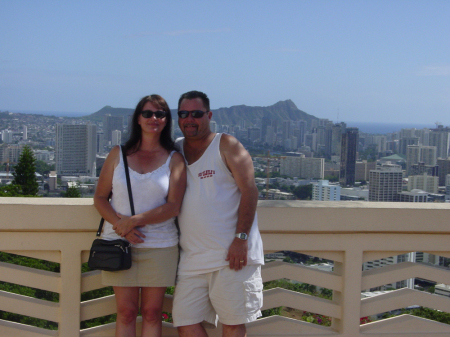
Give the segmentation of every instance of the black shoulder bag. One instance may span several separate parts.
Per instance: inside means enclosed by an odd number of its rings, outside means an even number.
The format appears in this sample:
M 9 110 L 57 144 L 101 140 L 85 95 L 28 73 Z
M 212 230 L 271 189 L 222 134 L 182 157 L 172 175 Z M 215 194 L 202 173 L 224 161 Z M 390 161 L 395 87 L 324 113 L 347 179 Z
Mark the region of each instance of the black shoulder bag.
M 89 268 L 94 270 L 117 271 L 130 269 L 132 261 L 131 258 L 131 244 L 127 241 L 120 239 L 113 240 L 95 239 L 93 242 L 90 252 L 88 263 Z M 123 146 L 121 146 L 123 157 L 130 205 L 132 215 L 135 215 L 134 205 L 131 188 L 127 159 Z M 96 235 L 98 238 L 103 230 L 104 218 L 102 218 Z

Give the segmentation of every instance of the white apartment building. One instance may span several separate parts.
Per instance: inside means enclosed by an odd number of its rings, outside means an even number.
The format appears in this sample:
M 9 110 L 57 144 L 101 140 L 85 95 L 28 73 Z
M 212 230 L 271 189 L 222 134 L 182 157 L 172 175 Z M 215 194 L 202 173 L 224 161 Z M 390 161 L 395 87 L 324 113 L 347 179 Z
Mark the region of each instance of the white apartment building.
M 370 187 L 369 190 L 369 201 L 398 201 L 399 196 L 398 195 L 402 190 L 402 170 L 400 165 L 390 164 L 392 163 L 388 162 L 378 167 L 374 170 L 371 170 L 369 174 Z
M 56 127 L 56 143 L 55 150 L 56 172 L 60 175 L 85 176 L 96 176 L 96 167 L 97 129 L 96 125 L 79 125 L 57 124 Z
M 22 145 L 14 144 L 4 144 L 0 145 L 0 164 L 9 162 L 10 164 L 14 164 L 18 163 L 20 155 L 21 155 L 23 147 Z
M 411 252 L 413 253 L 403 254 L 386 258 L 383 258 L 379 260 L 368 261 L 363 263 L 363 271 L 387 266 L 403 262 L 416 262 L 416 257 L 415 252 Z M 377 290 L 386 290 L 390 288 L 396 289 L 400 288 L 407 287 L 414 290 L 414 278 L 406 280 L 391 283 L 383 285 L 374 289 L 372 289 L 369 291 Z M 366 289 L 367 292 L 370 289 Z
M 313 184 L 312 195 L 312 200 L 323 201 L 339 201 L 340 199 L 340 195 L 341 187 L 337 185 L 329 185 L 329 181 L 327 180 L 319 180 L 319 182 Z
M 211 132 L 215 133 L 216 131 L 217 133 L 217 123 L 214 121 L 210 121 L 210 128 Z
M 114 130 L 113 132 L 112 130 L 112 136 L 111 145 L 114 146 L 119 145 L 121 144 L 122 132 L 118 130 Z
M 386 152 L 387 146 L 387 140 L 386 136 L 375 136 L 373 137 L 373 141 L 377 146 L 378 152 Z
M 408 191 L 413 191 L 411 190 L 417 189 L 422 190 L 429 193 L 434 193 L 434 194 L 438 193 L 438 187 L 439 177 L 435 176 L 428 176 L 425 172 L 423 175 L 419 175 L 411 176 L 408 177 L 408 188 L 407 186 Z
M 443 128 L 444 127 L 440 126 L 439 125 L 437 129 L 432 129 L 429 135 L 429 145 L 434 146 L 436 146 L 437 150 L 437 157 L 440 158 L 447 158 L 449 154 L 450 142 L 450 133 L 447 128 Z
M 325 158 L 316 158 L 306 157 L 302 154 L 301 156 L 292 156 L 282 157 L 280 160 L 280 175 L 286 175 L 292 177 L 296 177 L 304 179 L 314 179 L 312 178 L 320 179 L 324 179 L 324 172 Z
M 436 165 L 437 161 L 437 150 L 436 146 L 422 146 L 420 152 L 420 161 L 427 165 L 433 166 Z
M 410 191 L 402 191 L 399 195 L 399 201 L 402 202 L 427 202 L 428 200 L 428 193 L 424 191 L 418 189 L 414 189 Z
M 5 143 L 12 143 L 13 141 L 13 131 L 9 130 L 3 130 L 2 133 L 2 141 Z
M 34 150 L 34 155 L 37 161 L 38 160 L 43 161 L 48 164 L 49 163 L 54 159 L 54 154 L 52 151 L 44 150 Z
M 406 151 L 407 160 L 406 163 L 407 175 L 409 175 L 411 170 L 412 165 L 417 164 L 421 161 L 420 154 L 420 145 L 408 145 Z

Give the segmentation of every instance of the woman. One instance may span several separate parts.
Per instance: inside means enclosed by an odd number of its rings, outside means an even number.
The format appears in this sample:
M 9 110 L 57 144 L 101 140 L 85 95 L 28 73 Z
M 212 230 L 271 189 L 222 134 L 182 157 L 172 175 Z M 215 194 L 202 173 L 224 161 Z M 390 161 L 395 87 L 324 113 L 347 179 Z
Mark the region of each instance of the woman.
M 174 286 L 178 259 L 178 235 L 174 220 L 179 212 L 186 186 L 186 171 L 183 157 L 175 151 L 171 133 L 172 118 L 166 101 L 160 95 L 151 95 L 143 98 L 137 105 L 133 115 L 130 139 L 125 144 L 135 211 L 135 215 L 131 216 L 128 194 L 121 150 L 119 146 L 113 148 L 107 158 L 102 169 L 94 198 L 94 205 L 106 221 L 102 235 L 102 239 L 113 240 L 121 237 L 132 243 L 132 266 L 129 270 L 113 272 L 102 271 L 102 284 L 114 287 L 117 309 L 116 336 L 136 336 L 136 318 L 140 309 L 142 316 L 142 336 L 161 336 L 161 327 L 162 308 L 166 286 Z M 111 203 L 107 200 L 112 190 Z M 142 298 L 139 308 L 139 293 Z

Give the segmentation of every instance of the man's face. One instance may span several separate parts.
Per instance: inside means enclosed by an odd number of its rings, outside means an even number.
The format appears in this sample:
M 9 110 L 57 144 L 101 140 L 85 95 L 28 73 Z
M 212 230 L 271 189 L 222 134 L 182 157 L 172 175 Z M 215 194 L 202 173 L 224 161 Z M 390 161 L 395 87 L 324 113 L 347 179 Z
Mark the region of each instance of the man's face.
M 201 118 L 193 118 L 191 113 L 187 117 L 183 119 L 179 118 L 178 121 L 179 126 L 183 134 L 187 138 L 200 138 L 206 135 L 210 132 L 209 125 L 210 120 L 212 116 L 212 113 L 207 111 L 203 104 L 202 100 L 199 97 L 194 99 L 183 99 L 180 105 L 179 111 L 193 111 L 198 110 L 206 112 Z

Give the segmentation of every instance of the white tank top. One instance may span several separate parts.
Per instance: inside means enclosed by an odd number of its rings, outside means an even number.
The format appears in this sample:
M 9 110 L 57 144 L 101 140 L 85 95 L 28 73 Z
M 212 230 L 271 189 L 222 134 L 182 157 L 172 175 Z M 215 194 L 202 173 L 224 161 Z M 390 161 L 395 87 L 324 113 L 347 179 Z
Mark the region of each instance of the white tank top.
M 225 260 L 230 246 L 236 233 L 237 215 L 241 194 L 231 173 L 222 160 L 219 149 L 221 134 L 217 134 L 199 160 L 187 166 L 187 187 L 179 217 L 181 254 L 178 270 L 179 275 L 199 274 L 221 269 L 229 265 L 229 262 Z M 263 249 L 256 216 L 252 226 L 248 241 L 248 264 L 264 264 Z M 183 148 L 184 137 L 176 140 L 180 150 L 184 155 Z
M 163 165 L 151 172 L 141 174 L 129 168 L 129 172 L 134 205 L 136 215 L 155 208 L 165 204 L 169 188 L 170 175 L 171 173 L 169 166 L 174 150 Z M 147 225 L 137 229 L 146 235 L 143 243 L 135 244 L 132 247 L 141 248 L 163 248 L 177 245 L 178 241 L 178 232 L 174 223 L 174 217 L 164 222 L 163 223 Z M 113 175 L 111 204 L 114 210 L 119 213 L 130 217 L 131 213 L 122 153 L 120 151 L 120 161 L 114 171 Z M 105 220 L 102 236 L 103 239 L 109 240 L 113 240 L 121 238 L 114 231 L 111 224 Z

